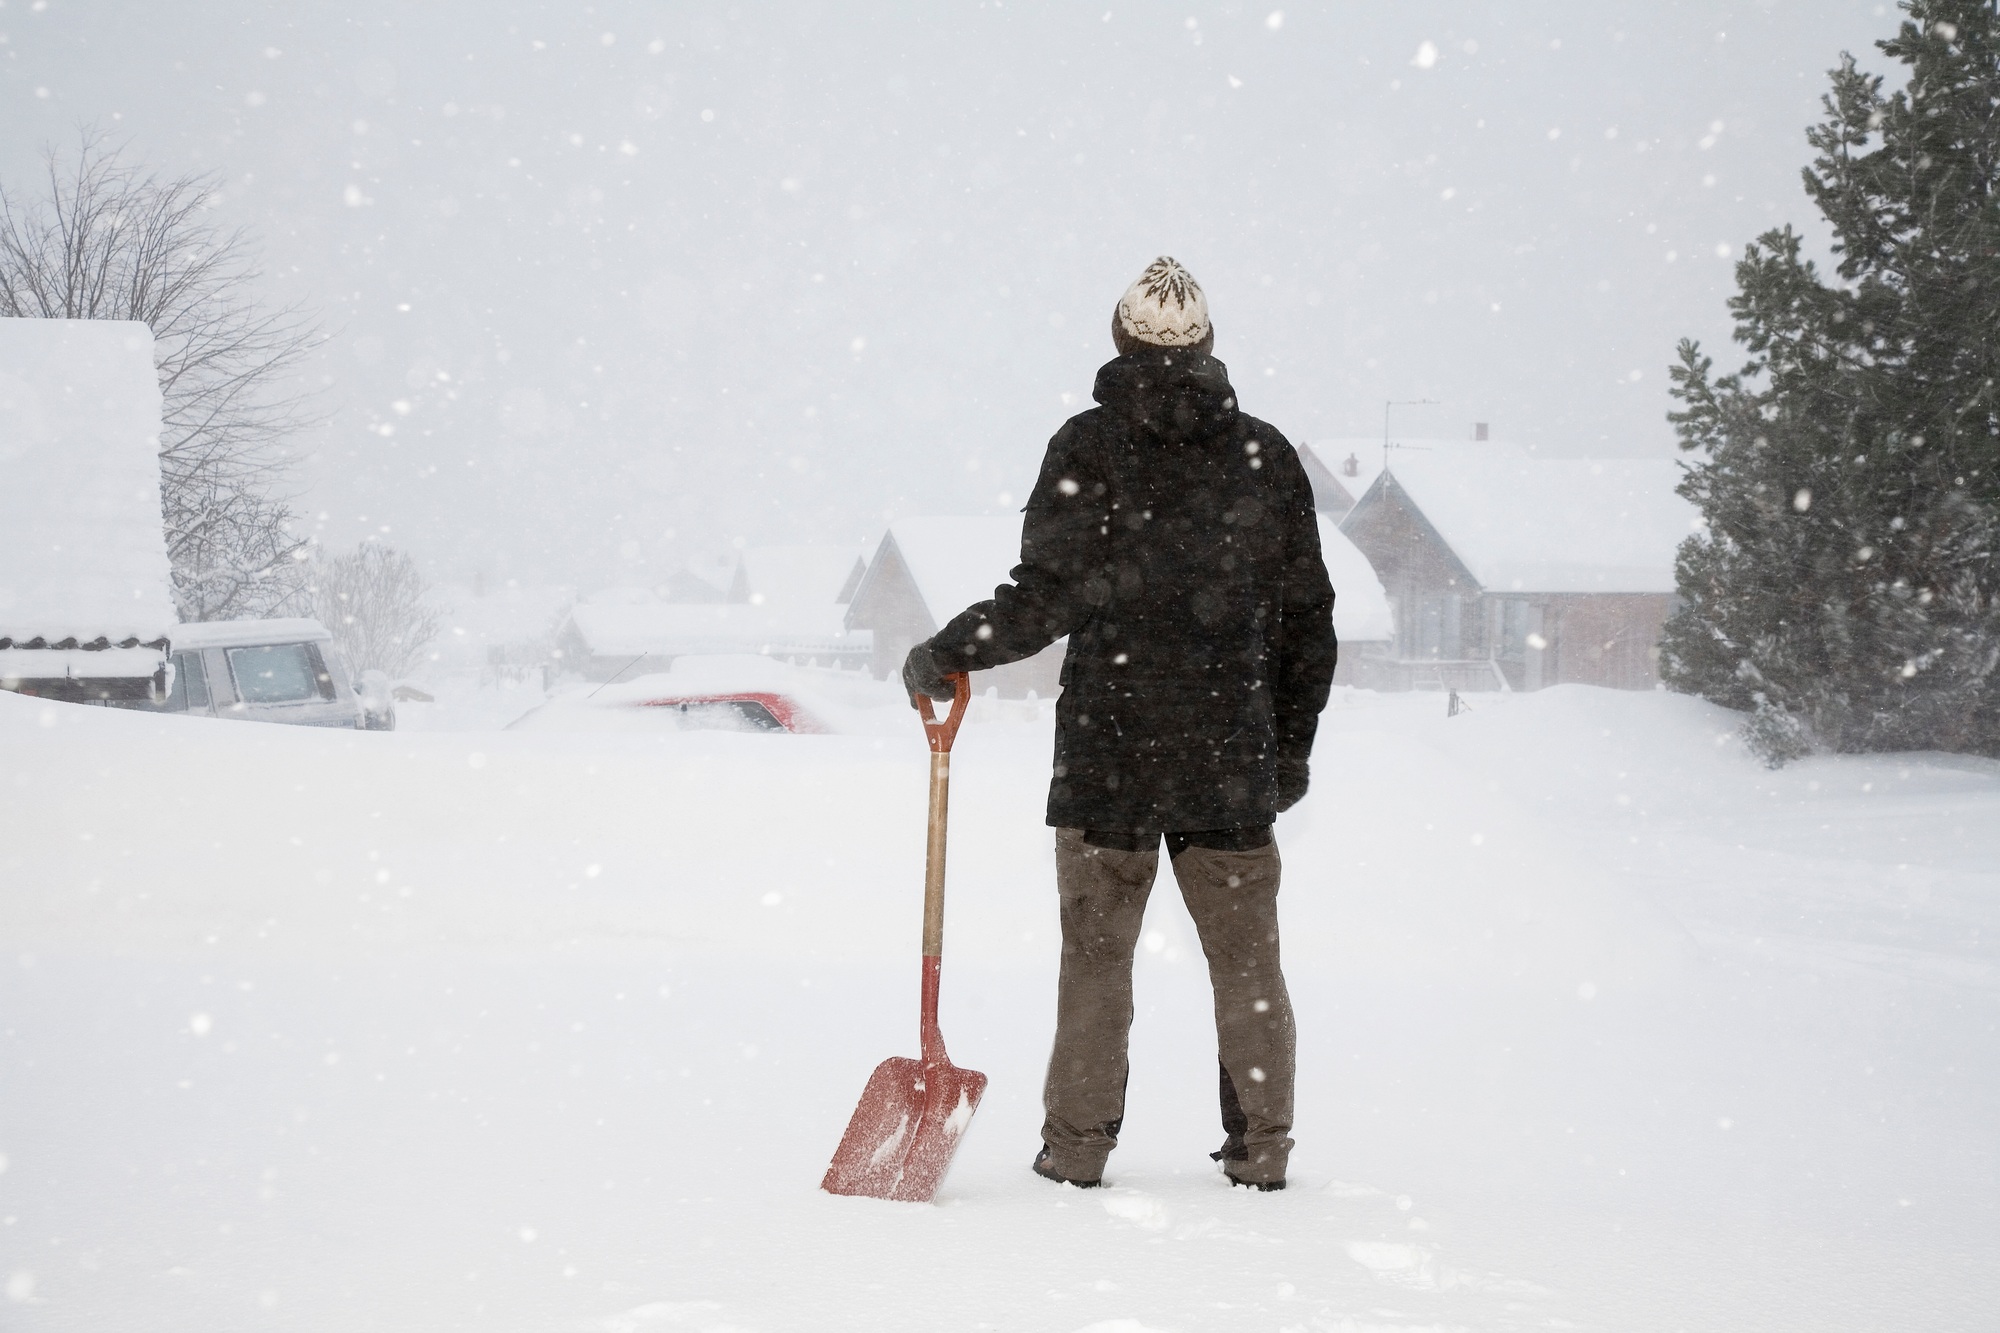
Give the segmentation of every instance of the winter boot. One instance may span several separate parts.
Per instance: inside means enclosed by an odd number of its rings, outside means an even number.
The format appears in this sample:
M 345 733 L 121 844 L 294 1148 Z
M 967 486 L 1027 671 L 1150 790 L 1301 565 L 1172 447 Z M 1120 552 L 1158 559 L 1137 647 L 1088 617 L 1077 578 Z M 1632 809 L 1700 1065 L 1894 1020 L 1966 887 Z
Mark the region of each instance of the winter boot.
M 1050 1163 L 1050 1151 L 1045 1144 L 1032 1163 L 1032 1169 L 1036 1174 L 1054 1182 L 1083 1189 L 1101 1187 L 1102 1179 L 1081 1180 L 1069 1178 L 1060 1174 Z

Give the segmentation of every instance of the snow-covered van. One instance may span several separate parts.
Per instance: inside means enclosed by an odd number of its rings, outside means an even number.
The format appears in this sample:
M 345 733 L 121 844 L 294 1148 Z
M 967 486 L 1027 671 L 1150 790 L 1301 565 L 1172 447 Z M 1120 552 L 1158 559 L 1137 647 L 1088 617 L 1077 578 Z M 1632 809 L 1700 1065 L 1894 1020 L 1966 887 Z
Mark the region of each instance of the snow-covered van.
M 193 623 L 176 626 L 171 632 L 171 685 L 160 711 L 311 726 L 359 728 L 364 713 L 329 631 L 317 619 L 287 618 Z

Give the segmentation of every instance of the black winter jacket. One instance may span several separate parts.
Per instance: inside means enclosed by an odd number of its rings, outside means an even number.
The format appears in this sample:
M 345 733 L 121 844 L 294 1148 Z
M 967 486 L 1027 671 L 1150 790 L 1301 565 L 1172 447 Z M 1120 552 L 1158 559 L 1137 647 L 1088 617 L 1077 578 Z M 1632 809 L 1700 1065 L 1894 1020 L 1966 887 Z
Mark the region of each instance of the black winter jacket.
M 1223 363 L 1199 354 L 1161 348 L 1122 356 L 1100 368 L 1093 395 L 1101 406 L 1073 417 L 1054 435 L 1025 513 L 1021 562 L 994 595 L 954 618 L 928 642 L 944 670 L 978 670 L 1025 658 L 1068 634 L 1047 822 L 1064 827 L 1177 831 L 1245 828 L 1273 821 L 1278 760 L 1306 760 L 1329 690 L 1338 651 L 1330 617 L 1334 600 L 1321 553 L 1310 484 L 1294 450 L 1276 429 L 1239 411 Z

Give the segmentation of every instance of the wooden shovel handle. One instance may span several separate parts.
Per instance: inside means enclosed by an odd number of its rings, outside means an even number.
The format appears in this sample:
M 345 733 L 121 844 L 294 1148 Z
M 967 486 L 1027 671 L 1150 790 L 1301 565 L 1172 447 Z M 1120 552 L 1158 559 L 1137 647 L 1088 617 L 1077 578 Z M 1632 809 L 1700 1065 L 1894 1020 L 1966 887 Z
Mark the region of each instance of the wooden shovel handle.
M 937 1034 L 937 969 L 942 950 L 950 751 L 971 696 L 967 673 L 952 673 L 945 677 L 953 683 L 954 697 L 949 714 L 942 723 L 937 720 L 928 695 L 917 695 L 916 700 L 932 752 L 930 772 L 922 952 L 925 960 L 925 981 L 921 1019 L 921 1032 L 926 1059 L 930 1059 L 934 1048 L 941 1053 L 943 1044 Z
M 936 718 L 931 697 L 924 694 L 913 695 L 913 699 L 920 713 L 930 748 L 934 753 L 949 754 L 969 703 L 970 694 L 969 675 L 961 672 L 946 674 L 945 679 L 953 685 L 954 693 L 949 713 L 942 723 Z

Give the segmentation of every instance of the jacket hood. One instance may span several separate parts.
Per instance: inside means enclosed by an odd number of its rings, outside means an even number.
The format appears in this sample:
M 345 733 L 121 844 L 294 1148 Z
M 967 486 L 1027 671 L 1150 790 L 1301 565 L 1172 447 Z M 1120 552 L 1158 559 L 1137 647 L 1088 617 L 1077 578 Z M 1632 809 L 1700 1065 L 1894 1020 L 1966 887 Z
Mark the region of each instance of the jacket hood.
M 1233 427 L 1238 409 L 1225 364 L 1209 356 L 1180 349 L 1150 348 L 1118 357 L 1099 368 L 1093 391 L 1095 400 L 1149 435 L 1179 441 L 1208 437 Z

